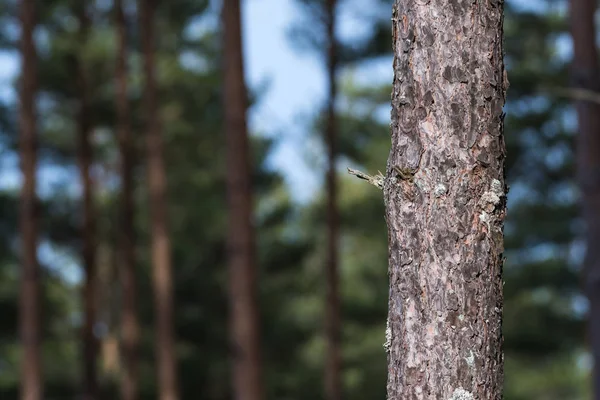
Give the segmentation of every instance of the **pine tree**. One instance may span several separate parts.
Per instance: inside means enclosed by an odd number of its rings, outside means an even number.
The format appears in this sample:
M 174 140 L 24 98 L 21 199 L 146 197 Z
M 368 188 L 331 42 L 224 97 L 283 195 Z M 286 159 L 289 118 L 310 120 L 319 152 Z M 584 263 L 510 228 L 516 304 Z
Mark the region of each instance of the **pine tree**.
M 40 293 L 40 275 L 37 257 L 37 224 L 36 165 L 37 157 L 36 94 L 37 86 L 36 49 L 33 36 L 36 24 L 35 19 L 36 9 L 34 0 L 20 0 L 21 36 L 21 48 L 22 70 L 20 85 L 20 108 L 19 115 L 21 167 L 23 180 L 20 203 L 21 264 L 20 319 L 20 337 L 23 348 L 23 356 L 21 362 L 21 400 L 41 400 L 43 396 L 43 388 L 41 358 Z
M 157 360 L 159 395 L 160 400 L 178 400 L 177 367 L 173 321 L 173 290 L 171 258 L 171 246 L 168 228 L 167 203 L 166 193 L 167 187 L 166 174 L 163 156 L 163 143 L 161 122 L 158 113 L 156 80 L 155 73 L 155 20 L 156 0 L 139 0 L 140 35 L 142 43 L 144 78 L 144 92 L 143 96 L 147 151 L 147 159 L 152 245 L 153 285 L 155 305 L 157 338 L 155 344 Z
M 235 400 L 259 400 L 263 398 L 262 363 L 261 357 L 257 281 L 255 238 L 253 222 L 253 209 L 250 149 L 246 122 L 247 96 L 244 75 L 241 31 L 240 0 L 225 0 L 222 7 L 223 35 L 223 74 L 226 150 L 227 178 L 228 228 L 227 236 L 228 240 L 227 248 L 229 260 L 229 288 L 231 341 L 233 360 L 233 390 Z
M 598 182 L 600 170 L 600 137 L 597 133 L 600 129 L 600 104 L 589 101 L 581 100 L 576 103 L 578 122 L 577 151 L 577 176 L 582 195 L 582 214 L 587 225 L 586 238 L 586 254 L 584 262 L 585 289 L 590 303 L 589 322 L 589 335 L 591 348 L 595 363 L 593 378 L 595 399 L 600 399 L 600 261 L 597 244 L 600 239 L 600 202 L 597 194 L 600 187 Z M 596 33 L 594 16 L 597 8 L 597 2 L 590 0 L 570 0 L 570 24 L 573 41 L 573 59 L 572 68 L 573 82 L 579 88 L 596 92 L 600 91 L 600 73 L 596 43 Z
M 503 226 L 505 207 L 503 116 L 506 83 L 503 66 L 502 31 L 503 13 L 502 4 L 482 3 L 472 9 L 461 3 L 431 2 L 427 4 L 412 0 L 395 2 L 393 14 L 394 81 L 392 99 L 392 142 L 384 187 L 389 250 L 388 370 L 388 399 L 423 398 L 502 398 L 503 371 L 502 338 L 502 280 Z M 435 19 L 434 15 L 445 15 L 444 19 Z
M 116 28 L 118 41 L 116 69 L 115 70 L 117 92 L 116 93 L 117 131 L 120 155 L 121 195 L 120 230 L 119 248 L 121 272 L 120 276 L 122 291 L 122 308 L 121 323 L 124 365 L 124 372 L 121 384 L 121 395 L 123 400 L 136 400 L 138 396 L 138 364 L 139 330 L 137 312 L 137 289 L 135 244 L 133 186 L 134 146 L 130 122 L 130 109 L 128 96 L 127 55 L 127 25 L 122 0 L 114 0 L 114 23 Z
M 326 174 L 327 190 L 327 238 L 326 291 L 325 320 L 327 347 L 325 366 L 325 391 L 327 400 L 340 400 L 342 396 L 341 365 L 341 324 L 338 267 L 338 240 L 339 222 L 337 202 L 336 150 L 337 130 L 335 106 L 337 91 L 336 79 L 337 65 L 337 50 L 335 34 L 336 8 L 337 0 L 327 0 L 326 4 L 327 16 L 327 76 L 329 89 L 326 114 L 325 141 L 327 145 L 327 170 Z
M 84 325 L 82 331 L 83 357 L 83 398 L 87 400 L 96 400 L 98 395 L 98 387 L 96 367 L 97 363 L 97 341 L 94 330 L 96 323 L 96 234 L 96 217 L 93 202 L 93 183 L 91 175 L 91 169 L 93 161 L 93 153 L 91 140 L 92 130 L 90 99 L 86 65 L 83 57 L 88 37 L 91 22 L 87 14 L 86 6 L 83 2 L 77 5 L 75 12 L 77 16 L 79 25 L 78 39 L 80 44 L 76 49 L 75 63 L 76 89 L 79 104 L 77 116 L 78 156 L 83 197 L 81 233 L 82 241 L 82 260 L 85 278 L 82 297 L 84 306 Z

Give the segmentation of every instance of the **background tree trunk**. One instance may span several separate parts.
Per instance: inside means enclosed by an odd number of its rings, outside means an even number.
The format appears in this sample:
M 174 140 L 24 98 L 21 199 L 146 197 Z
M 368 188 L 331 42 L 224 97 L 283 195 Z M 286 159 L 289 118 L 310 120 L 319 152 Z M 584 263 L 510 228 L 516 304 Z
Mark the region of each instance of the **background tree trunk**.
M 589 326 L 590 340 L 595 362 L 593 381 L 594 383 L 595 399 L 600 399 L 600 333 L 600 255 L 598 245 L 600 238 L 600 105 L 587 101 L 577 101 L 576 106 L 578 121 L 577 152 L 577 169 L 578 179 L 582 194 L 581 202 L 583 218 L 587 222 L 586 243 L 586 256 L 584 262 L 585 291 L 590 302 Z M 600 79 L 597 48 L 595 43 L 596 33 L 594 23 L 597 2 L 593 0 L 570 0 L 570 21 L 573 44 L 572 82 L 575 87 L 600 92 Z
M 82 2 L 76 6 L 76 12 L 79 22 L 79 44 L 76 57 L 77 94 L 79 103 L 79 107 L 77 119 L 78 129 L 78 155 L 82 188 L 83 188 L 83 218 L 81 228 L 81 237 L 83 242 L 82 253 L 83 266 L 85 274 L 85 281 L 83 289 L 84 317 L 84 324 L 82 333 L 83 351 L 83 390 L 84 400 L 96 400 L 98 393 L 97 375 L 96 371 L 98 342 L 94 332 L 96 321 L 96 225 L 93 201 L 93 183 L 90 170 L 93 162 L 93 155 L 91 141 L 92 128 L 89 92 L 87 80 L 87 74 L 84 57 L 85 45 L 88 35 L 90 23 L 85 4 Z
M 392 101 L 392 146 L 387 165 L 387 178 L 384 189 L 389 245 L 388 383 L 388 400 L 415 399 L 502 399 L 503 363 L 501 326 L 502 306 L 503 221 L 505 214 L 503 107 L 507 82 L 504 78 L 502 36 L 503 2 L 464 2 L 396 0 L 393 14 L 394 78 Z
M 116 69 L 116 83 L 117 91 L 116 98 L 117 126 L 119 146 L 121 161 L 120 169 L 122 186 L 121 193 L 121 211 L 119 219 L 119 263 L 121 267 L 122 307 L 121 321 L 122 329 L 122 344 L 124 359 L 124 372 L 121 384 L 121 395 L 123 400 L 136 400 L 138 396 L 138 356 L 139 326 L 137 318 L 137 306 L 136 302 L 137 292 L 134 221 L 133 178 L 134 150 L 133 139 L 130 126 L 130 110 L 127 91 L 127 25 L 123 8 L 122 0 L 115 0 L 114 7 L 118 46 Z
M 139 0 L 140 23 L 145 80 L 143 97 L 146 128 L 148 181 L 150 198 L 151 221 L 153 280 L 156 320 L 156 338 L 155 342 L 158 366 L 158 374 L 159 396 L 160 400 L 174 400 L 178 398 L 177 375 L 177 369 L 174 342 L 173 321 L 173 308 L 171 248 L 168 230 L 166 189 L 167 185 L 166 174 L 163 156 L 162 130 L 156 98 L 156 84 L 154 58 L 155 34 L 155 19 L 156 0 Z
M 223 69 L 224 73 L 224 95 L 225 127 L 227 154 L 227 191 L 229 215 L 228 220 L 228 246 L 230 313 L 230 323 L 233 359 L 233 379 L 234 399 L 239 400 L 258 400 L 263 398 L 262 366 L 260 345 L 259 318 L 257 299 L 257 277 L 255 261 L 255 236 L 252 211 L 253 207 L 251 174 L 252 170 L 246 119 L 247 97 L 244 75 L 241 35 L 240 0 L 224 0 L 222 12 L 224 41 L 223 45 L 224 53 Z
M 337 49 L 335 35 L 335 16 L 336 0 L 327 0 L 326 6 L 327 20 L 327 37 L 328 41 L 327 58 L 327 68 L 329 87 L 327 110 L 327 122 L 325 136 L 328 152 L 328 167 L 326 176 L 327 188 L 327 254 L 326 277 L 326 318 L 325 322 L 327 347 L 325 365 L 325 391 L 327 400 L 340 400 L 342 395 L 341 370 L 341 352 L 339 283 L 338 272 L 338 230 L 339 222 L 337 206 L 336 157 L 336 139 L 337 133 L 335 109 L 335 102 L 337 93 L 336 76 L 337 63 L 336 56 Z
M 37 73 L 36 69 L 37 57 L 33 34 L 35 27 L 35 0 L 20 0 L 21 33 L 21 49 L 22 71 L 20 86 L 20 105 L 19 116 L 21 167 L 23 180 L 20 203 L 21 261 L 20 318 L 20 337 L 23 353 L 21 364 L 21 400 L 41 400 L 43 396 L 43 385 L 41 373 L 40 300 L 39 266 L 37 259 L 37 207 L 36 184 L 36 154 L 37 148 L 36 129 L 36 107 Z

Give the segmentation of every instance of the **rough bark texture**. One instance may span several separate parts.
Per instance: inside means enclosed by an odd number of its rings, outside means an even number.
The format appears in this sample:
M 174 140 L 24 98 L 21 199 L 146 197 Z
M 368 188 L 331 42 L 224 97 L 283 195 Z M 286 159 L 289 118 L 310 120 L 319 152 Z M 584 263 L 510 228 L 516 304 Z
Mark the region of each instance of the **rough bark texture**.
M 39 267 L 37 259 L 37 237 L 36 152 L 37 146 L 35 100 L 37 86 L 36 65 L 36 50 L 33 38 L 33 32 L 35 28 L 35 0 L 20 0 L 20 13 L 22 33 L 20 47 L 21 45 L 22 72 L 20 84 L 20 105 L 19 116 L 21 167 L 23 181 L 20 202 L 21 266 L 20 315 L 20 337 L 23 353 L 21 364 L 21 388 L 20 399 L 25 400 L 41 400 L 43 396 L 43 385 L 41 373 L 40 312 L 40 296 Z
M 155 10 L 157 0 L 140 0 L 139 5 L 141 38 L 143 55 L 143 65 L 145 80 L 143 97 L 147 148 L 147 164 L 150 204 L 152 262 L 153 266 L 153 284 L 155 307 L 155 328 L 156 335 L 155 346 L 157 358 L 159 395 L 160 400 L 178 400 L 177 369 L 174 341 L 173 322 L 173 294 L 170 240 L 168 231 L 166 191 L 167 187 L 166 174 L 163 155 L 162 128 L 160 122 L 157 104 L 154 55 L 155 37 Z
M 121 267 L 122 306 L 121 321 L 123 357 L 124 361 L 124 371 L 121 383 L 121 395 L 123 400 L 134 400 L 138 398 L 138 356 L 139 326 L 137 316 L 137 290 L 135 246 L 133 184 L 134 146 L 130 123 L 130 110 L 127 91 L 127 25 L 123 9 L 122 0 L 115 0 L 114 7 L 118 46 L 116 68 L 116 102 L 118 138 L 121 161 L 120 169 L 121 179 L 121 203 L 119 253 L 119 263 Z
M 91 140 L 91 113 L 85 63 L 82 55 L 87 39 L 90 22 L 83 2 L 77 5 L 76 11 L 79 22 L 79 36 L 80 44 L 79 53 L 76 57 L 76 84 L 79 106 L 77 118 L 78 130 L 78 157 L 81 183 L 83 190 L 83 215 L 81 227 L 82 249 L 82 258 L 85 275 L 85 281 L 82 295 L 84 307 L 84 324 L 82 332 L 83 354 L 83 399 L 88 400 L 96 400 L 98 393 L 97 375 L 96 371 L 98 342 L 94 332 L 96 321 L 96 261 L 95 214 L 93 202 L 93 184 L 90 172 L 93 160 Z
M 587 224 L 586 245 L 587 249 L 584 264 L 585 291 L 590 302 L 589 327 L 591 347 L 595 362 L 593 379 L 595 399 L 600 399 L 600 333 L 600 250 L 598 245 L 600 239 L 600 105 L 592 102 L 578 101 L 576 107 L 578 117 L 577 156 L 577 169 L 578 179 L 582 194 L 581 202 L 583 218 Z M 570 0 L 570 17 L 574 56 L 572 68 L 573 86 L 600 92 L 600 77 L 597 51 L 595 42 L 596 34 L 594 23 L 594 17 L 597 6 L 596 0 Z
M 224 40 L 223 44 L 224 54 L 223 66 L 224 76 L 224 93 L 225 127 L 227 155 L 227 198 L 229 214 L 228 219 L 229 292 L 230 302 L 230 324 L 233 366 L 233 388 L 235 400 L 259 400 L 263 398 L 262 366 L 260 344 L 258 303 L 257 298 L 257 279 L 255 255 L 255 234 L 252 211 L 253 208 L 250 153 L 246 119 L 247 97 L 244 75 L 241 34 L 240 7 L 240 0 L 224 0 L 222 12 Z
M 327 188 L 327 254 L 326 277 L 326 315 L 325 323 L 327 347 L 325 365 L 325 391 L 327 400 L 340 400 L 342 395 L 341 369 L 340 316 L 338 265 L 338 224 L 336 166 L 336 137 L 337 133 L 335 109 L 335 103 L 337 91 L 336 78 L 337 61 L 336 56 L 335 23 L 335 14 L 336 0 L 327 0 L 326 6 L 327 10 L 327 34 L 328 38 L 327 63 L 329 90 L 327 109 L 327 122 L 325 136 L 328 152 L 328 167 L 326 176 Z
M 394 77 L 392 100 L 392 146 L 387 167 L 387 177 L 384 187 L 389 244 L 389 276 L 390 282 L 388 328 L 388 400 L 423 399 L 501 399 L 503 379 L 502 337 L 501 333 L 503 226 L 505 205 L 503 118 L 502 111 L 507 83 L 504 77 L 502 37 L 503 4 L 501 0 L 472 1 L 462 0 L 396 0 L 393 13 Z

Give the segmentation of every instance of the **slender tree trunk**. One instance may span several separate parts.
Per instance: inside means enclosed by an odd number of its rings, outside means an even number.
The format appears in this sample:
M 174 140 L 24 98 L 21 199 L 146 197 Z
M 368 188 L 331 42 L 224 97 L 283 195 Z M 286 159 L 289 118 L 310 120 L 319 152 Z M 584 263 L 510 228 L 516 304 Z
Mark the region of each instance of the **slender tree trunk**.
M 96 280 L 97 294 L 96 298 L 97 310 L 97 321 L 105 326 L 106 330 L 98 340 L 99 375 L 108 380 L 122 376 L 120 345 L 117 328 L 119 324 L 117 318 L 121 314 L 122 304 L 119 300 L 120 288 L 118 271 L 118 246 L 112 241 L 102 241 L 97 244 L 97 276 Z M 95 189 L 96 193 L 104 192 L 104 188 L 100 188 L 99 182 L 107 182 L 106 178 L 111 179 L 116 171 L 107 164 L 103 176 L 96 179 Z M 113 226 L 102 229 L 103 237 L 110 238 L 119 237 Z M 108 192 L 113 188 L 107 188 Z
M 502 287 L 503 222 L 505 214 L 503 107 L 507 82 L 504 75 L 502 39 L 503 7 L 500 1 L 479 2 L 435 0 L 427 2 L 415 0 L 396 0 L 393 14 L 394 78 L 392 100 L 392 144 L 384 187 L 389 246 L 389 276 L 390 282 L 387 342 L 388 358 L 388 400 L 417 399 L 502 399 L 503 367 L 501 323 L 503 302 Z
M 337 93 L 336 86 L 336 74 L 337 64 L 336 60 L 335 15 L 336 0 L 326 0 L 328 49 L 327 54 L 327 67 L 329 86 L 329 91 L 327 109 L 326 141 L 328 150 L 328 168 L 326 176 L 327 188 L 327 254 L 326 277 L 326 318 L 325 322 L 327 347 L 325 369 L 325 391 L 327 400 L 341 400 L 342 394 L 341 371 L 341 353 L 340 312 L 338 266 L 338 224 L 336 166 L 336 141 L 337 131 L 335 109 L 335 102 Z
M 224 0 L 222 12 L 224 39 L 224 98 L 226 145 L 227 149 L 227 197 L 229 214 L 228 229 L 229 285 L 230 307 L 230 324 L 233 359 L 233 387 L 235 400 L 259 400 L 263 398 L 262 366 L 260 343 L 259 314 L 257 296 L 257 276 L 255 260 L 255 235 L 252 212 L 253 207 L 251 174 L 252 170 L 246 119 L 247 97 L 244 75 L 239 0 Z
M 122 186 L 121 211 L 119 221 L 120 241 L 120 255 L 122 291 L 122 338 L 124 357 L 124 372 L 121 385 L 122 400 L 134 400 L 138 398 L 138 355 L 139 327 L 137 317 L 137 305 L 136 301 L 137 291 L 135 245 L 133 187 L 134 146 L 130 125 L 130 110 L 127 92 L 127 25 L 123 8 L 122 0 L 115 0 L 115 22 L 118 40 L 116 75 L 117 96 L 116 100 L 118 137 L 121 159 L 121 178 Z
M 78 154 L 82 188 L 83 186 L 83 219 L 81 229 L 81 235 L 83 242 L 82 255 L 85 274 L 85 281 L 83 289 L 84 317 L 84 325 L 82 333 L 83 351 L 83 388 L 84 400 L 97 400 L 98 391 L 96 367 L 98 345 L 94 332 L 94 328 L 96 321 L 96 242 L 95 231 L 96 225 L 93 201 L 93 184 L 90 170 L 93 160 L 91 141 L 91 114 L 85 62 L 82 55 L 87 40 L 90 22 L 83 2 L 78 4 L 76 10 L 80 26 L 79 37 L 80 42 L 79 53 L 76 57 L 77 73 L 77 87 L 79 106 L 77 121 L 78 125 Z
M 153 280 L 156 320 L 156 350 L 158 365 L 158 372 L 159 396 L 160 400 L 174 400 L 178 398 L 177 370 L 175 350 L 173 321 L 173 291 L 171 257 L 171 248 L 168 230 L 167 209 L 167 182 L 163 154 L 162 130 L 160 118 L 158 114 L 154 57 L 155 37 L 155 12 L 157 0 L 139 0 L 139 7 L 145 81 L 143 97 L 146 126 L 147 152 L 148 164 L 147 164 L 150 199 L 152 248 Z
M 579 129 L 577 140 L 577 169 L 578 179 L 582 194 L 581 204 L 583 217 L 587 224 L 586 245 L 587 249 L 584 264 L 585 289 L 590 303 L 589 325 L 590 341 L 595 362 L 593 379 L 595 399 L 600 399 L 600 257 L 598 245 L 600 240 L 600 105 L 594 102 L 577 101 L 576 106 Z M 600 92 L 600 79 L 597 50 L 595 41 L 596 35 L 594 20 L 597 4 L 596 0 L 570 0 L 570 19 L 573 47 L 572 82 L 575 87 Z
M 20 338 L 23 351 L 21 366 L 21 400 L 41 400 L 43 396 L 43 387 L 41 365 L 40 311 L 40 296 L 39 267 L 37 259 L 37 234 L 36 155 L 37 146 L 35 101 L 37 86 L 36 58 L 37 58 L 33 34 L 35 27 L 35 0 L 20 0 L 20 13 L 22 33 L 21 42 L 22 73 L 20 84 L 20 105 L 19 116 L 21 167 L 23 180 L 20 203 L 21 263 L 20 318 Z

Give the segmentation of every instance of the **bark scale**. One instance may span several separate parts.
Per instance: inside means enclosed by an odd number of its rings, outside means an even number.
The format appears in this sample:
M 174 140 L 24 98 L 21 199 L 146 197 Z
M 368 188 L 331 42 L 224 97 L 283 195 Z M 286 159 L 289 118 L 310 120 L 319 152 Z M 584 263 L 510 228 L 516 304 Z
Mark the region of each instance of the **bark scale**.
M 335 110 L 335 104 L 337 92 L 336 77 L 337 64 L 335 30 L 335 16 L 336 0 L 327 0 L 326 6 L 328 47 L 327 52 L 327 69 L 329 85 L 325 139 L 328 151 L 328 167 L 326 175 L 327 189 L 327 254 L 326 277 L 326 313 L 325 326 L 327 347 L 325 365 L 325 392 L 327 400 L 341 400 L 342 396 L 341 365 L 341 349 L 340 314 L 338 256 L 339 219 L 338 215 L 337 202 L 336 157 L 337 153 L 336 144 L 337 128 Z
M 137 288 L 135 247 L 133 183 L 134 153 L 134 144 L 130 122 L 130 108 L 128 100 L 127 77 L 127 24 L 123 8 L 122 0 L 115 0 L 114 7 L 118 47 L 115 73 L 116 77 L 116 97 L 117 131 L 121 161 L 120 165 L 121 183 L 121 200 L 119 254 L 119 263 L 121 267 L 122 308 L 121 319 L 122 344 L 124 363 L 124 372 L 121 384 L 121 395 L 123 400 L 136 400 L 138 396 L 138 363 L 139 325 L 137 317 Z
M 600 250 L 598 246 L 600 238 L 600 105 L 587 101 L 576 101 L 576 108 L 578 120 L 577 151 L 577 176 L 582 195 L 581 199 L 582 215 L 587 224 L 586 241 L 586 256 L 584 260 L 584 277 L 585 291 L 590 302 L 589 321 L 589 337 L 595 363 L 593 377 L 595 399 L 600 399 L 600 260 Z M 572 83 L 574 87 L 600 92 L 600 74 L 595 40 L 596 36 L 594 17 L 597 6 L 596 0 L 571 0 L 569 13 L 573 44 Z
M 143 57 L 143 65 L 145 80 L 143 98 L 144 106 L 147 152 L 147 172 L 148 176 L 151 229 L 151 239 L 153 274 L 153 285 L 156 319 L 155 317 L 156 336 L 155 345 L 158 367 L 159 400 L 174 400 L 179 399 L 177 379 L 177 367 L 175 351 L 173 320 L 173 292 L 170 237 L 168 232 L 167 209 L 167 182 L 163 151 L 162 129 L 157 102 L 155 68 L 155 15 L 157 0 L 139 0 L 140 29 Z
M 503 1 L 396 0 L 393 11 L 394 77 L 392 99 L 391 149 L 384 188 L 389 247 L 389 279 L 390 285 L 387 341 L 388 359 L 388 400 L 415 399 L 502 399 L 503 363 L 501 326 L 503 301 L 502 295 L 503 225 L 505 210 L 503 107 L 507 82 L 504 74 L 502 37 Z
M 19 217 L 21 246 L 20 260 L 21 264 L 19 311 L 20 319 L 19 323 L 20 337 L 22 349 L 20 397 L 23 400 L 41 400 L 43 396 L 43 387 L 41 362 L 40 313 L 40 274 L 37 256 L 38 219 L 37 212 L 36 177 L 37 150 L 36 125 L 37 55 L 33 35 L 35 27 L 35 0 L 21 0 L 19 4 L 22 34 L 20 42 L 22 69 L 20 84 L 19 135 L 21 160 L 20 160 L 23 182 L 20 197 L 20 213 Z
M 230 323 L 233 365 L 233 391 L 235 400 L 259 400 L 263 398 L 262 366 L 260 342 L 259 316 L 257 294 L 257 282 L 255 236 L 252 211 L 253 209 L 250 150 L 246 119 L 247 97 L 244 75 L 239 0 L 224 0 L 222 9 L 224 58 L 223 63 L 225 126 L 227 170 L 228 236 Z

